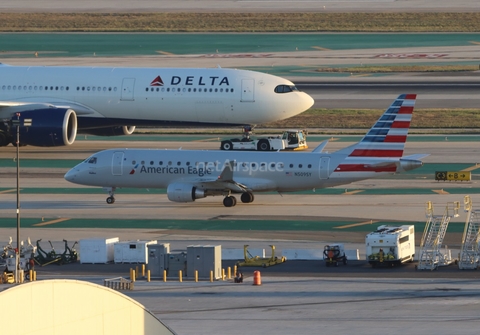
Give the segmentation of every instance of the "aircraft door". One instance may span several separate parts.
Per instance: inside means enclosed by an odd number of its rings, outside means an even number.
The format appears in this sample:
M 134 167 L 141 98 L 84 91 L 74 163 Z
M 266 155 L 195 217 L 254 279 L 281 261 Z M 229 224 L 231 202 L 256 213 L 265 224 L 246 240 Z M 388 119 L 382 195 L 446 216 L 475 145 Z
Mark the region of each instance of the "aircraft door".
M 124 101 L 133 101 L 134 99 L 134 90 L 135 78 L 124 78 L 122 82 L 121 100 Z
M 255 84 L 254 79 L 242 79 L 241 96 L 241 102 L 254 102 L 254 86 Z
M 112 173 L 115 177 L 115 175 L 120 176 L 123 174 L 123 168 L 124 152 L 114 152 L 112 159 Z
M 329 168 L 330 158 L 328 157 L 322 157 L 320 158 L 319 173 L 320 179 L 328 179 L 330 174 L 330 166 Z

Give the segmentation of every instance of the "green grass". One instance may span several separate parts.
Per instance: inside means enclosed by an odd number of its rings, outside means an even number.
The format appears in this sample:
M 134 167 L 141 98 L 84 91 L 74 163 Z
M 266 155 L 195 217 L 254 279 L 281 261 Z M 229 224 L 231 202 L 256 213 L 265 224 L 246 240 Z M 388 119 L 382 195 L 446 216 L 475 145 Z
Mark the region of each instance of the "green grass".
M 102 13 L 0 13 L 0 31 L 7 32 L 139 32 L 476 32 L 480 31 L 480 13 L 112 13 L 108 14 Z
M 313 108 L 297 116 L 281 121 L 269 123 L 261 126 L 267 128 L 326 128 L 362 128 L 369 129 L 385 110 L 357 109 L 315 109 Z M 460 130 L 465 129 L 480 128 L 480 109 L 464 109 L 460 110 L 454 109 L 421 109 L 415 111 L 412 119 L 411 128 L 434 129 L 445 129 Z

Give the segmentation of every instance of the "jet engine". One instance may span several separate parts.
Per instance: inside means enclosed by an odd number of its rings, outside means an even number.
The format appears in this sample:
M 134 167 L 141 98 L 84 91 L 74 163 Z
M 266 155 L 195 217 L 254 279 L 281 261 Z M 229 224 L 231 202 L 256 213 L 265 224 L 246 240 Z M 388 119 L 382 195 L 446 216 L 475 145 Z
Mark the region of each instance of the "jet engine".
M 28 111 L 20 112 L 20 127 L 19 131 L 20 139 L 20 143 L 35 146 L 41 146 L 45 147 L 71 145 L 75 140 L 77 132 L 77 118 L 74 110 L 65 108 L 47 108 L 45 109 L 37 109 Z M 16 126 L 15 125 L 10 129 L 11 136 L 16 136 Z M 11 120 L 16 121 L 15 116 Z
M 175 202 L 192 202 L 196 200 L 194 199 L 203 198 L 207 196 L 204 190 L 200 190 L 190 184 L 180 183 L 173 183 L 168 186 L 167 191 L 167 195 L 169 200 Z
M 78 133 L 87 134 L 101 136 L 115 136 L 130 135 L 134 132 L 135 128 L 135 126 L 114 126 L 112 127 L 93 128 L 91 129 L 80 129 Z

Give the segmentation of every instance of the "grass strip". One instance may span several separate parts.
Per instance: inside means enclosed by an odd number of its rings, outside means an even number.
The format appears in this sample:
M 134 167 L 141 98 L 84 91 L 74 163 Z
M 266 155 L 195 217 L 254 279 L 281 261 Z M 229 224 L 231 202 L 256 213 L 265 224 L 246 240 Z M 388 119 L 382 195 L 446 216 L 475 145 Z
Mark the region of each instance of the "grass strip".
M 0 13 L 0 31 L 5 32 L 476 32 L 480 31 L 480 13 L 362 13 L 160 13 Z

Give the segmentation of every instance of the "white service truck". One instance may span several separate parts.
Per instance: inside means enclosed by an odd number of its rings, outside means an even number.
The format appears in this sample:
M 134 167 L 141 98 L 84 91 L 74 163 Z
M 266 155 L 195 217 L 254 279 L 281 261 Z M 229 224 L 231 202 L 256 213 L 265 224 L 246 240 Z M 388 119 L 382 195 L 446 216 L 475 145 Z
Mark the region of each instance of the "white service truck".
M 412 225 L 391 226 L 387 225 L 382 225 L 377 228 L 377 230 L 366 235 L 366 254 L 367 260 L 373 267 L 382 266 L 392 266 L 413 261 L 415 254 L 415 245 L 414 226 Z
M 248 132 L 244 132 L 243 138 L 229 139 L 221 141 L 221 150 L 236 150 L 267 151 L 290 150 L 303 150 L 308 148 L 306 141 L 306 130 L 287 130 L 280 136 L 271 136 L 251 139 Z

